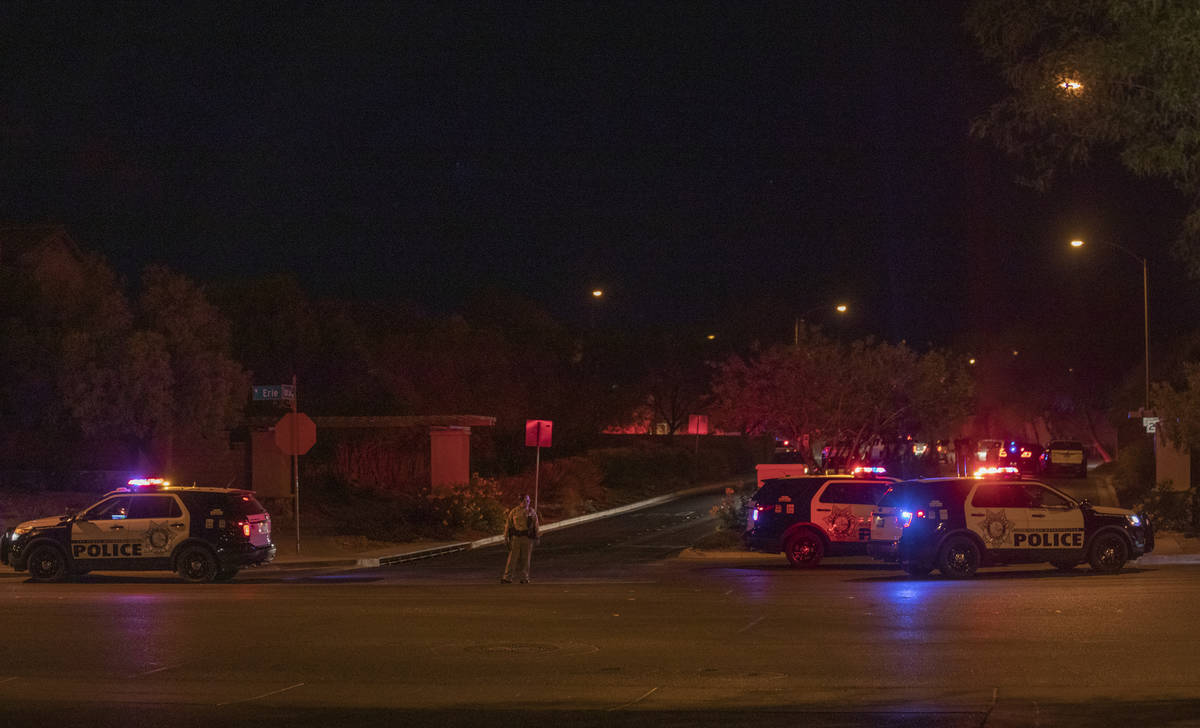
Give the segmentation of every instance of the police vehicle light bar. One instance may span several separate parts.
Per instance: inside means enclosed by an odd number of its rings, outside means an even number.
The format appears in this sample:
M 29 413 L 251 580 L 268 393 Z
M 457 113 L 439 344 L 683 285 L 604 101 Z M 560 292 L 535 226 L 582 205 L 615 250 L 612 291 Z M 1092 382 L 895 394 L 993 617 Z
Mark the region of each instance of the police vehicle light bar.
M 982 477 L 990 475 L 1014 475 L 1019 474 L 1019 468 L 1012 466 L 999 466 L 997 467 L 985 467 L 979 468 L 974 472 L 975 477 Z
M 881 466 L 858 466 L 852 469 L 852 474 L 872 473 L 877 474 L 886 474 L 887 471 L 885 467 Z
M 130 479 L 127 484 L 134 487 L 141 486 L 169 486 L 171 481 L 161 478 L 136 478 L 134 479 Z

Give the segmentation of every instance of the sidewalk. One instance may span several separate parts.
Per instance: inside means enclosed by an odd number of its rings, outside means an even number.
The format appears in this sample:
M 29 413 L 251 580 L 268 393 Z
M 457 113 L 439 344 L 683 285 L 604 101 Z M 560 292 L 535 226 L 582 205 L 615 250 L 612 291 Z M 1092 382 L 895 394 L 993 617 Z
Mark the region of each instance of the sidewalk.
M 474 549 L 502 543 L 504 536 L 498 535 L 471 541 L 418 541 L 392 544 L 366 541 L 360 539 L 318 538 L 308 541 L 301 538 L 300 554 L 296 554 L 295 534 L 280 530 L 273 535 L 278 550 L 276 557 L 270 564 L 258 568 L 265 569 L 356 568 L 370 568 L 434 557 L 454 552 Z M 540 531 L 545 533 L 666 503 L 692 495 L 721 492 L 730 487 L 737 487 L 746 482 L 746 478 L 737 478 L 687 489 L 606 510 L 541 525 Z

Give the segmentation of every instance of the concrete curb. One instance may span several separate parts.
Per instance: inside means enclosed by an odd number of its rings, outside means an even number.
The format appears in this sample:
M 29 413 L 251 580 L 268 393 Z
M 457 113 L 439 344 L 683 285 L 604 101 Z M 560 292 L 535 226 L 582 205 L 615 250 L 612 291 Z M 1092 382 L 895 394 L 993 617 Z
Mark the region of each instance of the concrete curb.
M 472 541 L 448 544 L 430 548 L 376 557 L 353 559 L 343 559 L 271 564 L 269 568 L 294 569 L 339 566 L 352 566 L 356 568 L 372 568 L 402 563 L 500 544 L 505 540 L 501 534 Z M 651 507 L 693 495 L 721 491 L 731 487 L 738 487 L 747 481 L 737 478 L 682 490 L 606 510 L 545 524 L 540 528 L 543 533 L 562 529 Z

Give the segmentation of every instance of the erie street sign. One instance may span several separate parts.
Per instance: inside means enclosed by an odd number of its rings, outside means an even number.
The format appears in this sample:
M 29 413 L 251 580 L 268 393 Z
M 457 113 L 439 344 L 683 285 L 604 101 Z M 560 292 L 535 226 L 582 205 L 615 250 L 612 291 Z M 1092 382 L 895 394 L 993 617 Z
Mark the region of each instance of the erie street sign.
M 284 401 L 289 402 L 295 399 L 295 385 L 281 384 L 279 385 L 253 385 L 253 401 Z

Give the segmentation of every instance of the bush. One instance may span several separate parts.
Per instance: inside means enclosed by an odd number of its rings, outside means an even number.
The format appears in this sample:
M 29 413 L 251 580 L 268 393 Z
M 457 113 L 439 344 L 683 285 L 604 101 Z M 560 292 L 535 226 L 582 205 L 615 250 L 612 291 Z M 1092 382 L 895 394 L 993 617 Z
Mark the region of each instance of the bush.
M 1111 468 L 1112 484 L 1122 507 L 1130 508 L 1145 501 L 1155 486 L 1155 463 L 1153 449 L 1149 441 L 1143 439 L 1121 449 L 1117 461 L 1101 467 L 1106 469 Z M 1094 474 L 1100 475 L 1100 468 Z
M 1137 508 L 1149 516 L 1156 529 L 1195 533 L 1200 530 L 1200 489 L 1194 486 L 1182 491 L 1174 489 L 1171 481 L 1164 481 L 1157 484 L 1147 492 Z
M 750 494 L 744 491 L 740 492 L 732 488 L 727 488 L 725 494 L 720 503 L 712 507 L 710 514 L 717 519 L 720 529 L 735 532 L 740 534 L 745 528 L 748 516 Z

